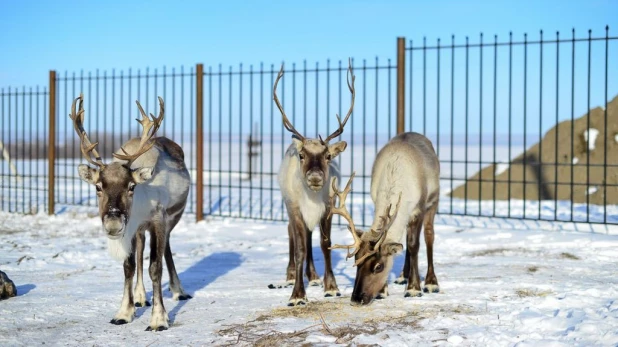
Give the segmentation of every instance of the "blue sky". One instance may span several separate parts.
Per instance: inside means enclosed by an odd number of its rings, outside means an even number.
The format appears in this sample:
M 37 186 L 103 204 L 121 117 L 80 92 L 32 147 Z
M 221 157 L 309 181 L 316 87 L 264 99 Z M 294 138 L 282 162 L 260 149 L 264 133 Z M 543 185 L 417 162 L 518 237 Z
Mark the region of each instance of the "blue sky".
M 492 41 L 495 33 L 504 41 L 512 30 L 515 39 L 521 40 L 525 31 L 535 40 L 541 28 L 550 39 L 558 29 L 565 38 L 574 27 L 580 36 L 585 36 L 588 29 L 592 29 L 595 36 L 603 36 L 605 25 L 610 25 L 610 34 L 618 33 L 618 0 L 561 1 L 557 0 L 541 1 L 321 1 L 116 1 L 0 1 L 0 87 L 47 86 L 48 71 L 53 68 L 62 74 L 83 71 L 140 69 L 184 66 L 187 70 L 199 62 L 207 66 L 245 66 L 278 63 L 283 60 L 301 67 L 304 59 L 311 68 L 318 62 L 323 66 L 327 59 L 344 61 L 351 55 L 359 64 L 364 58 L 373 63 L 377 56 L 381 62 L 395 58 L 396 37 L 403 36 L 419 44 L 425 36 L 432 45 L 438 37 L 448 41 L 453 33 L 461 44 L 468 34 L 473 42 L 477 42 L 479 33 L 485 32 L 485 42 Z M 578 79 L 576 117 L 586 110 L 585 90 L 581 84 L 586 77 L 582 69 L 585 62 L 585 47 L 577 53 Z M 436 113 L 436 87 L 431 70 L 428 76 L 427 112 L 430 116 Z M 462 55 L 458 52 L 455 102 L 462 104 Z M 484 69 L 485 94 L 491 90 L 491 52 L 487 51 Z M 471 93 L 476 93 L 479 70 L 474 68 L 479 54 L 471 54 Z M 598 70 L 594 72 L 592 106 L 598 104 L 602 97 Z M 441 117 L 447 117 L 449 84 L 443 82 L 441 89 Z M 564 49 L 561 53 L 561 82 L 568 82 L 568 52 Z M 538 77 L 530 75 L 531 113 L 537 108 L 533 104 L 538 93 Z M 521 81 L 515 80 L 515 117 L 521 115 Z M 618 89 L 614 77 L 618 72 L 615 66 L 610 65 L 610 99 Z M 415 114 L 420 112 L 420 88 L 414 84 Z M 478 95 L 471 95 L 471 114 L 478 115 Z M 503 94 L 505 59 L 499 62 L 500 87 Z M 566 85 L 559 96 L 564 110 L 569 103 Z M 521 52 L 517 50 L 515 58 L 516 69 L 521 69 Z M 420 66 L 419 55 L 415 55 L 415 72 L 418 79 Z M 491 110 L 490 97 L 484 96 L 483 106 Z M 502 94 L 498 98 L 502 113 L 506 98 Z M 314 101 L 309 99 L 308 116 L 316 113 L 312 108 Z M 610 50 L 610 57 L 618 57 L 615 43 Z M 603 60 L 595 60 L 593 70 L 601 68 Z M 547 95 L 543 102 L 550 106 L 555 102 Z M 429 58 L 428 69 L 432 69 L 436 58 Z M 334 125 L 333 109 L 326 111 Z M 595 57 L 602 52 L 596 45 L 594 49 Z M 154 97 L 149 96 L 152 107 L 156 107 Z M 553 125 L 550 117 L 543 129 Z M 504 58 L 505 51 L 501 48 L 499 57 Z M 551 84 L 552 77 L 548 74 L 546 83 Z M 448 68 L 447 61 L 443 61 L 442 69 Z M 537 52 L 531 50 L 530 57 L 536 57 Z M 530 62 L 530 69 L 536 69 L 535 63 Z M 448 81 L 447 70 L 441 74 Z M 294 111 L 304 109 L 299 104 Z M 375 106 L 365 105 L 371 111 Z M 567 112 L 559 118 L 570 116 Z
M 507 35 L 511 29 L 518 36 L 525 32 L 536 33 L 540 30 L 569 32 L 573 27 L 580 31 L 591 29 L 601 33 L 606 23 L 618 29 L 618 1 L 604 0 L 566 1 L 562 0 L 484 1 L 277 1 L 118 1 L 39 1 L 0 1 L 0 86 L 13 86 L 46 84 L 47 70 L 70 71 L 135 67 L 191 66 L 198 62 L 214 66 L 220 63 L 224 65 L 274 63 L 284 60 L 300 62 L 304 59 L 311 63 L 330 59 L 345 59 L 349 56 L 372 59 L 376 56 L 383 58 L 394 57 L 396 36 L 419 40 L 425 35 L 431 40 L 437 37 L 449 38 L 451 34 L 475 37 L 482 31 L 489 35 Z

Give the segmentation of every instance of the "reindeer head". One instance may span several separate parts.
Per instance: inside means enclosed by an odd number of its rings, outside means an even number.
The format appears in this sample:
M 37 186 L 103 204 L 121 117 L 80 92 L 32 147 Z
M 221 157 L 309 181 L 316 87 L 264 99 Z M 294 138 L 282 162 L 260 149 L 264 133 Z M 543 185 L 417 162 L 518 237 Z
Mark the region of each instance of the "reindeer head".
M 276 92 L 278 83 L 283 75 L 283 64 L 274 85 L 273 90 L 274 100 L 282 115 L 284 127 L 293 134 L 293 140 L 296 150 L 295 154 L 299 161 L 301 172 L 304 178 L 305 185 L 313 191 L 321 191 L 325 182 L 328 182 L 329 177 L 329 163 L 348 147 L 346 142 L 342 141 L 331 144 L 328 142 L 343 133 L 344 127 L 352 113 L 355 96 L 354 82 L 355 78 L 350 59 L 347 80 L 348 87 L 352 95 L 352 99 L 350 108 L 342 123 L 340 116 L 336 115 L 339 125 L 338 129 L 331 134 L 324 140 L 318 134 L 318 138 L 306 138 L 296 130 L 287 117 L 278 99 Z
M 331 249 L 345 248 L 349 250 L 346 259 L 354 256 L 357 269 L 354 288 L 351 299 L 353 304 L 367 305 L 371 303 L 385 285 L 393 265 L 393 256 L 403 250 L 403 244 L 394 242 L 385 242 L 388 231 L 392 224 L 400 207 L 401 193 L 393 214 L 391 214 L 392 205 L 388 206 L 384 214 L 380 218 L 380 223 L 378 227 L 367 232 L 355 228 L 353 221 L 345 205 L 345 200 L 351 189 L 351 183 L 355 175 L 353 172 L 343 192 L 339 191 L 336 185 L 336 179 L 333 180 L 332 192 L 330 196 L 331 214 L 338 214 L 345 218 L 349 224 L 348 228 L 354 239 L 354 245 L 334 245 Z M 339 207 L 335 202 L 335 196 L 339 196 Z M 353 247 L 354 251 L 350 252 Z
M 99 214 L 108 238 L 117 239 L 122 237 L 129 219 L 136 186 L 149 180 L 153 174 L 154 167 L 145 167 L 131 168 L 131 164 L 140 156 L 150 150 L 154 145 L 152 138 L 160 126 L 164 115 L 164 107 L 163 100 L 159 97 L 160 109 L 159 117 L 155 117 L 151 114 L 152 119 L 148 118 L 138 101 L 137 103 L 143 119 L 138 121 L 144 129 L 137 149 L 133 154 L 129 154 L 121 147 L 123 154 L 114 153 L 115 157 L 126 162 L 113 162 L 109 164 L 104 164 L 96 148 L 99 142 L 91 143 L 83 126 L 84 116 L 83 93 L 73 102 L 70 116 L 73 122 L 75 130 L 80 139 L 80 146 L 82 153 L 87 161 L 96 167 L 92 167 L 84 164 L 78 165 L 78 172 L 81 179 L 86 182 L 95 186 L 98 200 Z M 76 106 L 79 100 L 79 110 L 76 114 Z

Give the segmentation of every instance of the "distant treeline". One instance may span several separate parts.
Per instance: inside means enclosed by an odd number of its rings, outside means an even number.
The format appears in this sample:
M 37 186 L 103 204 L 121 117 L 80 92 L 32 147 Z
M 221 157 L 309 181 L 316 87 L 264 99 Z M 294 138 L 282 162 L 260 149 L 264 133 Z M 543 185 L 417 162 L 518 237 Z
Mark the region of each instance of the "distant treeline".
M 29 159 L 46 159 L 48 156 L 48 137 L 42 137 L 37 139 L 23 140 L 19 140 L 4 144 L 12 160 Z M 97 149 L 102 156 L 109 156 L 118 149 L 121 144 L 128 140 L 127 133 L 122 136 L 109 133 L 97 133 L 89 136 L 92 141 L 100 141 Z M 75 135 L 73 138 L 69 137 L 69 141 L 65 141 L 56 144 L 56 158 L 61 159 L 66 159 L 79 158 L 82 156 L 78 139 Z

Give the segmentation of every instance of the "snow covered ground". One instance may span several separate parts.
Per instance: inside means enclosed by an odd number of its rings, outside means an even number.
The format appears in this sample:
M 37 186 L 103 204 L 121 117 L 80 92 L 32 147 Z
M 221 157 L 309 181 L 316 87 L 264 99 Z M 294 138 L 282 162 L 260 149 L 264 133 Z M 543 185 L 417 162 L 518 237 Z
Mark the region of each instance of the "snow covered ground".
M 606 233 L 559 230 L 518 229 L 497 227 L 475 228 L 436 226 L 435 267 L 442 292 L 417 298 L 403 298 L 403 286 L 391 284 L 389 297 L 366 307 L 352 307 L 349 303 L 355 271 L 343 251 L 333 251 L 335 275 L 343 297 L 323 299 L 320 287 L 308 287 L 309 305 L 290 309 L 286 305 L 292 289 L 268 290 L 268 284 L 283 282 L 288 250 L 286 226 L 280 223 L 216 219 L 194 224 L 194 215 L 187 215 L 172 233 L 171 242 L 179 275 L 185 288 L 195 297 L 188 301 L 174 302 L 167 288 L 167 272 L 164 273 L 164 301 L 172 324 L 169 330 L 157 333 L 144 331 L 150 320 L 150 308 L 138 308 L 135 320 L 128 325 L 116 326 L 109 323 L 121 301 L 123 277 L 122 265 L 108 256 L 99 220 L 81 212 L 71 211 L 58 216 L 9 214 L 0 211 L 0 270 L 5 271 L 17 285 L 19 296 L 0 302 L 0 345 L 149 345 L 298 345 L 305 343 L 324 345 L 376 344 L 381 345 L 455 345 L 510 346 L 585 345 L 616 346 L 618 342 L 618 239 L 616 226 L 607 226 Z M 333 232 L 333 242 L 351 242 L 351 237 L 346 230 L 337 228 Z M 315 234 L 313 251 L 319 273 L 323 273 L 323 260 Z M 396 261 L 391 280 L 404 264 L 401 255 Z M 421 245 L 421 274 L 426 271 L 425 251 Z M 145 283 L 150 299 L 152 288 L 146 271 Z

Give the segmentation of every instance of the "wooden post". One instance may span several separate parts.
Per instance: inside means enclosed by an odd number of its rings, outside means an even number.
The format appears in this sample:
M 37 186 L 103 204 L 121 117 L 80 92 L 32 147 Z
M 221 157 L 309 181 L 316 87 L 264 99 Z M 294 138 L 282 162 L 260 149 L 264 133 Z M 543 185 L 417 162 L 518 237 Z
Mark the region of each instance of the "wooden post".
M 48 215 L 55 215 L 55 159 L 56 155 L 55 150 L 56 138 L 55 140 L 56 132 L 56 71 L 50 69 L 49 76 L 49 133 L 48 140 L 49 138 L 48 147 Z
M 196 69 L 196 176 L 196 222 L 203 220 L 203 170 L 204 172 L 203 163 L 203 74 L 203 64 L 197 64 Z
M 398 37 L 397 40 L 397 135 L 405 132 L 405 37 Z

